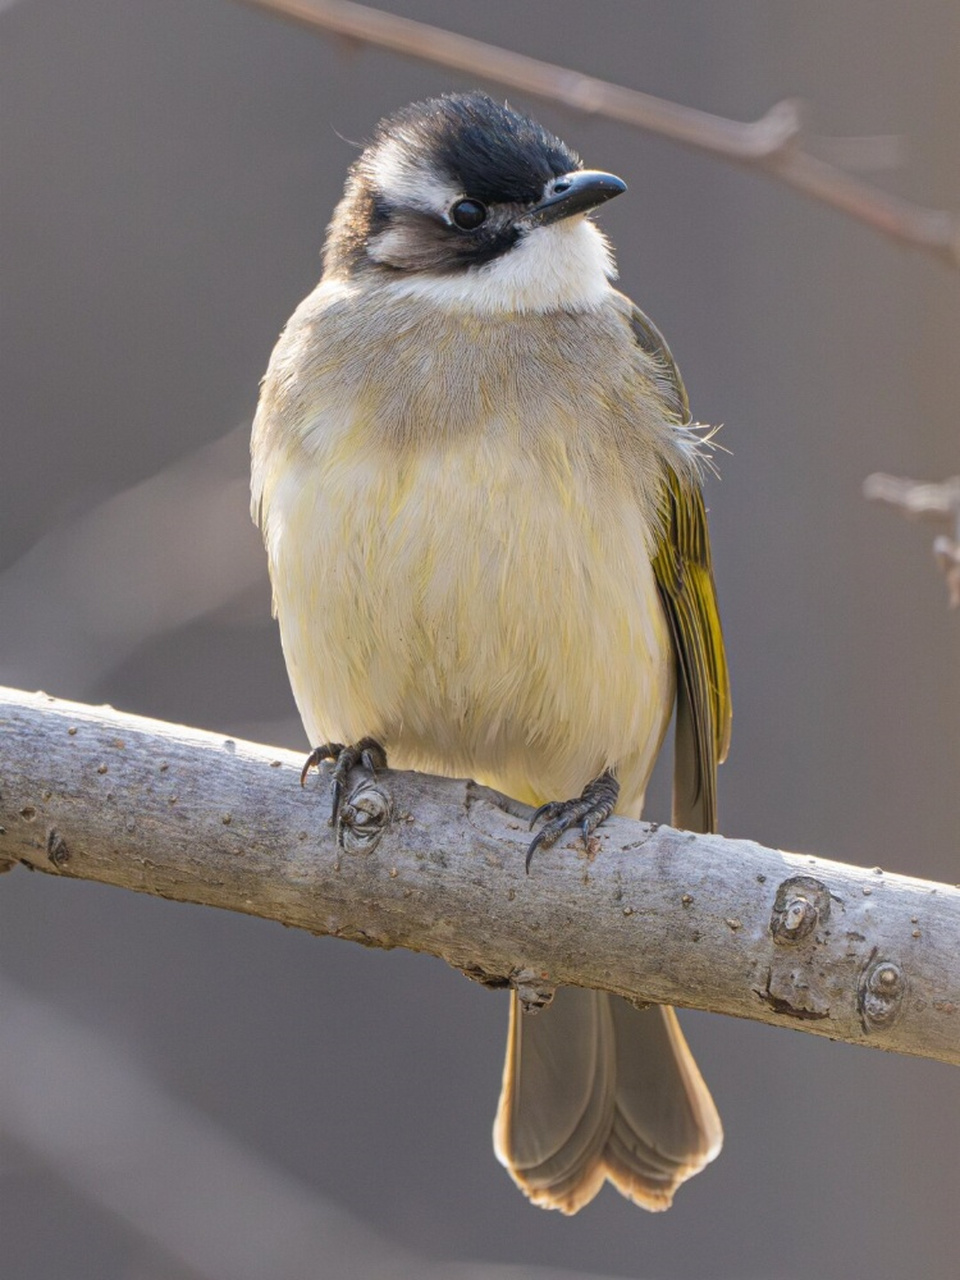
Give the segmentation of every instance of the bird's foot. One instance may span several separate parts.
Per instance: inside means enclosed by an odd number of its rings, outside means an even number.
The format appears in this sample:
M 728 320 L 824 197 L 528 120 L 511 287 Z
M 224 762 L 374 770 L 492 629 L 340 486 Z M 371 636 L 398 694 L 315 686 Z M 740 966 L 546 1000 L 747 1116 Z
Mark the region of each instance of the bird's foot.
M 335 760 L 335 765 L 331 774 L 332 807 L 329 822 L 331 826 L 336 824 L 344 793 L 347 776 L 358 763 L 375 775 L 378 769 L 385 769 L 387 765 L 386 752 L 380 743 L 371 737 L 364 737 L 355 744 L 325 743 L 314 748 L 307 757 L 301 772 L 301 787 L 305 784 L 310 768 L 318 767 L 326 760 Z
M 619 783 L 610 771 L 606 771 L 584 788 L 579 798 L 565 801 L 552 801 L 538 807 L 530 822 L 531 829 L 540 819 L 545 819 L 544 825 L 531 842 L 527 849 L 525 865 L 528 874 L 534 853 L 537 849 L 550 847 L 565 831 L 579 824 L 584 840 L 614 811 L 619 794 Z

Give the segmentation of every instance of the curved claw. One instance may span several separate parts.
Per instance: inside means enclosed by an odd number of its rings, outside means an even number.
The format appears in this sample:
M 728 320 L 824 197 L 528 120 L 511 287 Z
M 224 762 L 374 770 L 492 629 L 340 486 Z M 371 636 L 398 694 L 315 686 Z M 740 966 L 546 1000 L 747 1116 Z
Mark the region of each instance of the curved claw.
M 343 786 L 341 782 L 338 778 L 334 777 L 331 786 L 331 795 L 332 797 L 331 810 L 328 820 L 328 826 L 335 826 L 338 818 L 343 797 Z
M 554 841 L 546 840 L 547 828 L 543 828 L 534 838 L 528 846 L 525 857 L 525 873 L 529 875 L 532 858 L 537 849 L 548 845 Z
M 565 802 L 555 801 L 550 801 L 539 806 L 532 816 L 530 820 L 528 829 L 532 830 L 537 821 L 544 817 L 553 818 L 564 809 Z
M 531 828 L 541 817 L 548 820 L 528 846 L 525 861 L 525 869 L 528 875 L 532 858 L 537 849 L 549 847 L 567 830 L 579 824 L 584 841 L 588 840 L 593 831 L 613 812 L 619 795 L 619 784 L 613 774 L 608 770 L 588 784 L 578 798 L 566 801 L 550 801 L 540 806 L 533 815 L 530 824 Z
M 336 743 L 326 743 L 314 748 L 308 755 L 301 771 L 300 780 L 301 787 L 305 786 L 308 774 L 311 768 L 318 768 L 321 763 L 328 759 L 336 759 L 344 750 L 344 744 Z

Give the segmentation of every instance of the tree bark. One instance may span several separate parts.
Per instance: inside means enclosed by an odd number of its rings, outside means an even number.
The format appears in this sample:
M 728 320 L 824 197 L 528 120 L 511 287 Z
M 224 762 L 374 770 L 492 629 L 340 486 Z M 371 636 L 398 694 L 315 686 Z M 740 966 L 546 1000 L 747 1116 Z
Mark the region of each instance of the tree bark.
M 408 773 L 355 771 L 336 829 L 329 825 L 330 793 L 322 775 L 299 787 L 300 756 L 203 731 L 0 688 L 0 866 L 16 865 L 270 918 L 291 926 L 385 948 L 398 946 L 433 954 L 489 986 L 514 985 L 531 1011 L 548 1003 L 557 984 L 603 989 L 630 999 L 710 1010 L 907 1054 L 960 1063 L 960 888 L 768 849 L 752 842 L 690 833 L 620 818 L 609 819 L 587 842 L 572 834 L 536 855 L 528 876 L 524 874 L 528 809 L 472 782 Z

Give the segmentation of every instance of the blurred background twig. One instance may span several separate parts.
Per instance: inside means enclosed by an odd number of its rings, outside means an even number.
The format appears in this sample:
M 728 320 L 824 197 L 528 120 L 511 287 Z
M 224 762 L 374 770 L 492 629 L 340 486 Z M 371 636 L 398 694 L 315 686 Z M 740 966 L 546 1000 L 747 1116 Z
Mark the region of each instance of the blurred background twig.
M 742 123 L 704 112 L 397 15 L 346 0 L 239 0 L 320 31 L 383 48 L 488 80 L 581 112 L 617 120 L 777 178 L 801 192 L 838 209 L 903 244 L 924 250 L 960 269 L 960 218 L 951 213 L 922 207 L 865 184 L 836 166 L 800 148 L 803 111 L 797 100 L 783 99 L 757 121 Z M 889 158 L 889 140 L 847 140 L 844 154 L 836 139 L 826 149 L 857 163 L 875 165 L 878 149 Z
M 945 577 L 951 607 L 960 608 L 960 477 L 953 477 L 940 483 L 924 482 L 874 472 L 864 480 L 864 495 L 869 499 L 899 508 L 907 517 L 949 523 L 951 530 L 950 534 L 938 535 L 933 544 L 933 555 Z

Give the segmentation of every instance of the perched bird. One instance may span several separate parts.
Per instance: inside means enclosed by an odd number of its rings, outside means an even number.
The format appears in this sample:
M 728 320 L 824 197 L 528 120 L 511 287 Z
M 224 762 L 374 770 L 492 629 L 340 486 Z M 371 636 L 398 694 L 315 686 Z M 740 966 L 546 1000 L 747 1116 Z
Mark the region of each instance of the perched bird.
M 322 280 L 291 317 L 268 363 L 253 431 L 253 510 L 264 535 L 287 669 L 313 751 L 308 764 L 333 758 L 335 807 L 350 769 L 360 762 L 476 779 L 540 809 L 530 854 L 575 826 L 586 836 L 611 812 L 639 816 L 649 776 L 676 704 L 674 822 L 706 831 L 715 825 L 715 774 L 729 737 L 729 692 L 700 483 L 703 443 L 670 350 L 652 322 L 613 286 L 613 252 L 589 214 L 626 187 L 613 175 L 583 169 L 576 154 L 537 123 L 479 92 L 415 103 L 383 121 L 352 167 L 327 233 Z M 719 1117 L 671 1009 L 638 1010 L 617 997 L 568 987 L 537 1017 L 522 1016 L 512 996 L 506 1065 L 494 1135 L 496 1154 L 531 1201 L 572 1214 L 594 1197 L 605 1179 L 646 1209 L 666 1209 L 677 1186 L 717 1155 L 723 1138 Z

